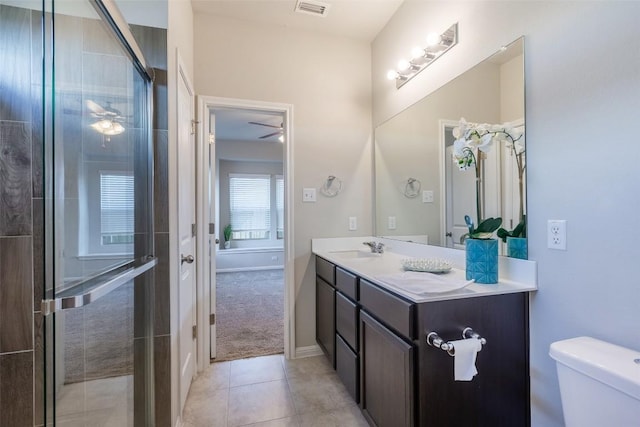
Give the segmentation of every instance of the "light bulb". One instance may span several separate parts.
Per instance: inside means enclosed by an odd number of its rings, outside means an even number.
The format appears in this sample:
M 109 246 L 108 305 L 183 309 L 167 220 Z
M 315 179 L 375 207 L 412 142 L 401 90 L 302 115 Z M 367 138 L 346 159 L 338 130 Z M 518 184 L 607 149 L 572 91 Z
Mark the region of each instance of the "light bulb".
M 399 61 L 397 67 L 399 71 L 404 71 L 410 68 L 411 65 L 409 61 L 403 59 Z
M 429 33 L 426 38 L 427 46 L 433 46 L 438 45 L 441 41 L 441 37 L 439 34 L 433 33 Z
M 415 46 L 411 51 L 411 55 L 412 59 L 416 59 L 421 58 L 425 55 L 425 53 L 424 49 L 418 46 Z
M 394 80 L 398 78 L 399 74 L 397 71 L 393 70 L 389 70 L 386 75 L 388 80 Z

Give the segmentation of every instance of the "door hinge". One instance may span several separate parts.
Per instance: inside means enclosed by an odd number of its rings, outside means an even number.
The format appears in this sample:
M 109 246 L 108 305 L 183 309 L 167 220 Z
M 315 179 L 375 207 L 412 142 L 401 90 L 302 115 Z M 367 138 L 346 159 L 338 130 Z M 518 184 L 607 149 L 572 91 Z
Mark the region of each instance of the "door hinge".
M 195 120 L 191 120 L 191 135 L 194 135 L 196 132 L 197 124 L 200 123 L 199 121 Z
M 211 313 L 213 314 L 210 314 L 210 325 L 214 325 L 215 323 L 215 313 Z
M 209 144 L 214 144 L 215 142 L 215 135 L 212 133 L 210 133 L 209 136 Z
M 196 225 L 194 222 L 191 226 L 191 233 L 192 237 L 195 237 L 196 235 Z
M 195 339 L 197 338 L 197 325 L 193 325 L 192 328 L 192 338 Z
M 211 235 L 215 234 L 215 224 L 213 223 L 209 223 L 209 234 Z

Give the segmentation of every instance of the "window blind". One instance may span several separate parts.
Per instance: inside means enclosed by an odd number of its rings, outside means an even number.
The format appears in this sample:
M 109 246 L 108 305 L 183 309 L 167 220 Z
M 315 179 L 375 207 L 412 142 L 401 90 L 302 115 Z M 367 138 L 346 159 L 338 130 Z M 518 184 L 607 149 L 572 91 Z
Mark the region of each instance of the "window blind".
M 124 173 L 112 172 L 106 172 L 100 171 L 100 206 L 102 245 L 133 243 L 134 221 L 134 179 L 132 175 Z
M 271 211 L 270 182 L 271 180 L 269 175 L 235 174 L 229 174 L 230 196 L 230 221 L 232 228 L 232 239 L 268 239 L 271 226 Z
M 276 210 L 277 220 L 276 227 L 277 239 L 284 239 L 284 180 L 282 176 L 276 176 Z

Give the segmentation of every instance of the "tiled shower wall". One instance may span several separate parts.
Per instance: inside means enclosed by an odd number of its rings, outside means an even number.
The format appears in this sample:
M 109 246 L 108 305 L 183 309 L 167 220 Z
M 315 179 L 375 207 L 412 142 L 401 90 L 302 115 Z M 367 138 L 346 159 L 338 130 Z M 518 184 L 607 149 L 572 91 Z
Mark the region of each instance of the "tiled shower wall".
M 147 60 L 154 69 L 155 74 L 154 85 L 153 127 L 154 147 L 154 228 L 155 254 L 158 259 L 158 264 L 155 269 L 154 345 L 155 381 L 155 418 L 156 426 L 171 426 L 171 384 L 170 341 L 169 260 L 169 220 L 168 197 L 168 125 L 167 94 L 167 55 L 166 30 L 139 26 L 130 27 Z
M 37 99 L 39 94 L 40 71 L 32 59 L 32 11 L 0 5 L 0 286 L 0 426 L 30 426 L 34 423 L 34 316 L 36 326 L 41 324 L 34 294 L 34 277 L 40 284 L 42 280 L 42 257 L 33 255 L 41 250 L 42 204 L 41 167 L 33 161 L 42 157 L 36 154 L 41 148 Z
M 0 426 L 27 426 L 42 425 L 44 421 L 43 406 L 43 320 L 40 311 L 44 280 L 43 215 L 43 175 L 41 42 L 42 34 L 40 12 L 0 5 L 0 330 Z M 168 257 L 167 95 L 166 84 L 166 30 L 132 26 L 133 31 L 150 65 L 155 68 L 154 103 L 155 187 L 155 236 L 156 252 L 159 262 L 155 276 L 155 347 L 156 425 L 170 425 L 170 361 Z M 82 46 L 83 35 L 57 31 L 56 36 L 69 40 L 56 39 L 56 45 L 62 47 L 55 53 L 63 53 L 66 48 Z M 81 24 L 58 28 L 84 28 Z

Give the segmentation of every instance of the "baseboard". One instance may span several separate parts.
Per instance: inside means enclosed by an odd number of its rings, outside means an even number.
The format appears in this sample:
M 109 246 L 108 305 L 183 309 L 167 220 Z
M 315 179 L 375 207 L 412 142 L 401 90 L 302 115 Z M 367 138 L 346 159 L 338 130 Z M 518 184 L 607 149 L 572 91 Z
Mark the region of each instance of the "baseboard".
M 277 266 L 266 266 L 250 267 L 232 268 L 216 269 L 216 273 L 239 272 L 251 271 L 272 270 L 282 270 L 284 267 L 281 265 Z
M 323 353 L 321 348 L 316 344 L 316 345 L 307 346 L 303 347 L 297 347 L 295 351 L 295 359 L 302 358 L 317 356 L 322 355 Z

